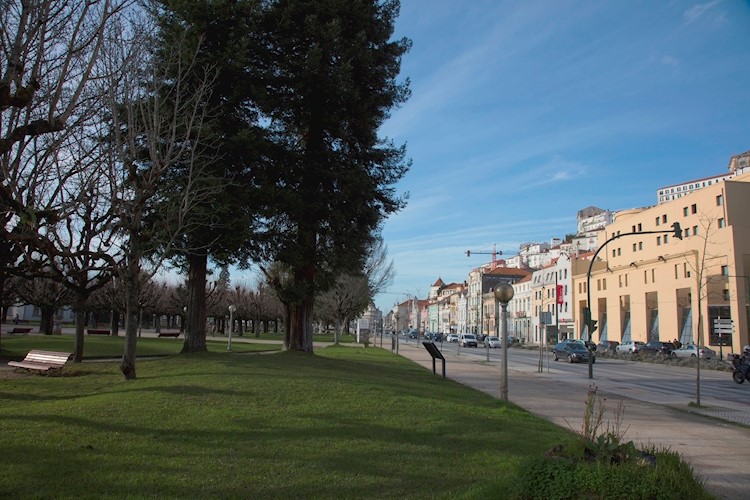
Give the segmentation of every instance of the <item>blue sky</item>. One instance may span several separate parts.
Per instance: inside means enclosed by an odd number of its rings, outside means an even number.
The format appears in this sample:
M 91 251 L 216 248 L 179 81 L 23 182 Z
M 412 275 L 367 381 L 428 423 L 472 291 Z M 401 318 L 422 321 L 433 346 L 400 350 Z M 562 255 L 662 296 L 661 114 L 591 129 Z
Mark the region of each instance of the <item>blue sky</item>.
M 577 211 L 591 205 L 613 210 L 654 205 L 658 187 L 726 172 L 730 156 L 750 149 L 750 2 L 737 0 L 691 1 L 464 0 L 402 0 L 396 35 L 410 37 L 414 46 L 402 61 L 402 76 L 410 78 L 412 96 L 383 127 L 381 134 L 406 145 L 414 166 L 398 186 L 411 194 L 407 208 L 387 220 L 382 233 L 398 273 L 392 285 L 376 298 L 376 305 L 385 313 L 408 296 L 425 297 L 438 276 L 446 282 L 463 281 L 471 269 L 491 259 L 490 255 L 465 256 L 466 249 L 515 251 L 522 242 L 543 241 L 575 232 Z

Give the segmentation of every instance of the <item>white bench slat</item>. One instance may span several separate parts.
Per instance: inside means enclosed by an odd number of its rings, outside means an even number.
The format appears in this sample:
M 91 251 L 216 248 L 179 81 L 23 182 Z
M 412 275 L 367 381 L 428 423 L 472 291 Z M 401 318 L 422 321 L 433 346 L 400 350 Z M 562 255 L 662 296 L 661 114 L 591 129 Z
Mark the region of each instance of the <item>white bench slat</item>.
M 35 350 L 31 350 L 26 356 L 23 361 L 18 362 L 14 361 L 8 362 L 8 366 L 20 368 L 31 369 L 45 372 L 54 369 L 54 370 L 61 369 L 73 355 L 69 353 L 51 351 Z

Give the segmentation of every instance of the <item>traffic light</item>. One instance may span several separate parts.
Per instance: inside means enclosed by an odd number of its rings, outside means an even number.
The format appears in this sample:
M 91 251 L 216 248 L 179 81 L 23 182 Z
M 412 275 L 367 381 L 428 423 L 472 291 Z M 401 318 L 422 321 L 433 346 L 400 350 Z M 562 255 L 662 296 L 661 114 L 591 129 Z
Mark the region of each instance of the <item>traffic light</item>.
M 592 338 L 593 333 L 597 330 L 597 320 L 590 320 L 589 335 L 589 340 L 593 339 Z
M 674 237 L 675 237 L 681 240 L 683 239 L 681 227 L 679 223 L 680 222 L 675 222 L 672 224 L 672 228 L 674 232 Z

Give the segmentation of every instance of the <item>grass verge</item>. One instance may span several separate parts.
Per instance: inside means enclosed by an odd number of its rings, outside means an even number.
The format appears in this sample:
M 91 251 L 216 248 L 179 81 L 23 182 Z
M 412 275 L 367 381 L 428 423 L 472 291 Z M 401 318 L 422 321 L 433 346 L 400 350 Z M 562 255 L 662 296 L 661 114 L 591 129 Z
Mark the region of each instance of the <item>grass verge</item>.
M 540 456 L 553 445 L 576 436 L 513 405 L 432 374 L 413 363 L 382 349 L 319 348 L 314 356 L 287 351 L 266 357 L 225 351 L 173 356 L 138 362 L 138 380 L 124 381 L 114 361 L 67 366 L 62 377 L 29 376 L 0 380 L 0 419 L 3 444 L 0 498 L 396 498 L 509 498 L 514 494 L 519 465 Z

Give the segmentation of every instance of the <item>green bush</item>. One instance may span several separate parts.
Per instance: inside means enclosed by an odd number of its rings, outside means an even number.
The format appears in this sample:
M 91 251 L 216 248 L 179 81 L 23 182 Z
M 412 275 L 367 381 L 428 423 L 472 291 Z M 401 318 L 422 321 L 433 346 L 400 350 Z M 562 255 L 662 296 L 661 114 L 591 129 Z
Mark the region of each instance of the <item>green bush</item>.
M 693 477 L 691 468 L 681 460 L 674 452 L 662 451 L 656 453 L 656 466 L 646 465 L 633 462 L 617 465 L 610 465 L 599 462 L 576 461 L 572 459 L 560 458 L 536 457 L 519 463 L 516 476 L 517 480 L 512 497 L 520 499 L 604 499 L 615 498 L 668 500 L 689 498 L 695 500 L 713 498 L 704 491 L 702 483 Z

